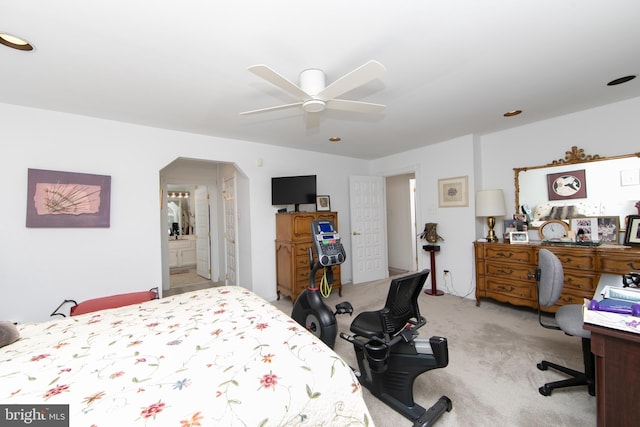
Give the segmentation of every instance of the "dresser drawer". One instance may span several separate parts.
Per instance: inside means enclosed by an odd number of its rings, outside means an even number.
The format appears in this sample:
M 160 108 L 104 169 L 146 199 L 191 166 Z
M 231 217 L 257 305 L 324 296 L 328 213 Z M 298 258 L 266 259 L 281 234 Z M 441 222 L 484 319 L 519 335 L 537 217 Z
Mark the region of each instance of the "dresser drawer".
M 603 251 L 603 252 L 599 254 L 599 270 L 604 273 L 619 274 L 626 274 L 632 271 L 640 271 L 640 254 L 636 253 L 612 253 Z
M 564 305 L 574 304 L 578 304 L 580 305 L 584 304 L 584 298 L 589 298 L 590 300 L 593 296 L 593 291 L 581 292 L 577 290 L 565 287 L 556 304 L 556 307 Z
M 533 277 L 535 273 L 535 268 L 527 265 L 515 263 L 494 262 L 486 265 L 486 275 L 492 277 L 502 278 L 516 280 L 521 280 L 526 281 L 530 279 L 532 283 L 536 283 Z
M 576 269 L 592 271 L 596 269 L 596 257 L 592 252 L 583 250 L 565 250 L 556 248 L 548 249 L 557 256 L 562 264 L 563 269 Z
M 519 247 L 516 245 L 507 245 L 493 246 L 489 244 L 485 246 L 485 258 L 488 260 L 502 260 L 512 262 L 517 262 L 530 264 L 534 262 L 531 249 L 527 246 Z
M 297 269 L 310 269 L 309 259 L 308 255 L 301 255 L 295 257 L 295 264 Z
M 570 270 L 564 270 L 564 289 L 571 289 L 583 293 L 591 298 L 598 284 L 598 276 L 589 273 L 589 272 L 582 274 L 576 271 Z
M 536 297 L 535 287 L 535 282 L 530 283 L 526 282 L 514 281 L 491 277 L 486 277 L 486 292 L 501 294 L 507 296 L 520 298 L 535 301 Z

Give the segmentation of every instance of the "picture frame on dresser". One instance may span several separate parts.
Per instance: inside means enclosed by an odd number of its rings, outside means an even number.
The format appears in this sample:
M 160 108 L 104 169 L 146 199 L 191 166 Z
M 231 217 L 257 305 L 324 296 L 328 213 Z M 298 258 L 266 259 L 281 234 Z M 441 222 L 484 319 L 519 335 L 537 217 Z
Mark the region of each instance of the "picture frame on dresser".
M 625 245 L 640 246 L 640 215 L 631 215 L 627 217 L 627 226 L 624 243 Z
M 509 233 L 509 240 L 511 244 L 527 244 L 529 241 L 528 232 L 524 231 L 513 231 Z
M 619 235 L 619 218 L 616 216 L 599 216 L 595 217 L 574 217 L 570 218 L 570 228 L 575 234 L 577 241 L 596 241 L 602 243 L 618 244 Z

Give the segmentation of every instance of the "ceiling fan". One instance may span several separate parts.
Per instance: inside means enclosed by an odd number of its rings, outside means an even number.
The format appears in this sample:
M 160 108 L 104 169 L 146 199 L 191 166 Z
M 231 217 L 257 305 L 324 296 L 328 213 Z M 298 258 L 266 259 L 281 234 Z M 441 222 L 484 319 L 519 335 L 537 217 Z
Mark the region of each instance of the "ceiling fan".
M 245 115 L 272 111 L 289 108 L 300 107 L 307 113 L 317 113 L 327 109 L 347 111 L 362 113 L 379 113 L 385 109 L 385 105 L 341 99 L 336 98 L 381 76 L 386 70 L 382 63 L 372 60 L 341 77 L 329 85 L 325 87 L 325 75 L 323 71 L 318 69 L 308 69 L 301 72 L 299 76 L 299 86 L 293 83 L 266 65 L 255 65 L 248 68 L 249 71 L 278 87 L 299 100 L 298 102 L 243 112 L 239 114 Z

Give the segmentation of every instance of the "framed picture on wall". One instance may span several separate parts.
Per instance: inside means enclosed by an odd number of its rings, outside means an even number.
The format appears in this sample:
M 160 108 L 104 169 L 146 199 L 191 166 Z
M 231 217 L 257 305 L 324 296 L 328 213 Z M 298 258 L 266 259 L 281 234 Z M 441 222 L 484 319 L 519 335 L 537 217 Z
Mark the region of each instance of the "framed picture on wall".
M 26 227 L 110 227 L 110 204 L 111 176 L 35 169 L 28 169 L 27 210 Z
M 464 207 L 468 206 L 468 176 L 461 176 L 452 178 L 440 179 L 438 181 L 439 207 Z
M 318 212 L 329 211 L 331 210 L 330 203 L 330 196 L 326 195 L 319 195 L 317 196 L 316 197 L 316 209 Z
M 572 171 L 549 174 L 547 175 L 548 195 L 548 200 L 559 200 L 585 198 L 587 197 L 585 169 Z

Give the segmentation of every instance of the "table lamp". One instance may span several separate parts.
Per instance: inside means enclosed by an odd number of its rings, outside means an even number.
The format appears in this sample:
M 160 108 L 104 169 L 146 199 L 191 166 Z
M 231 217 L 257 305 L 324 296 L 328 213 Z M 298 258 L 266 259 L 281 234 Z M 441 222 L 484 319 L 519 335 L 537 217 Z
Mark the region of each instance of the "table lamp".
M 487 217 L 487 222 L 489 229 L 488 234 L 486 238 L 488 242 L 497 242 L 498 239 L 494 232 L 495 220 L 495 216 L 504 216 L 506 213 L 504 199 L 503 190 L 481 190 L 476 193 L 476 217 Z

